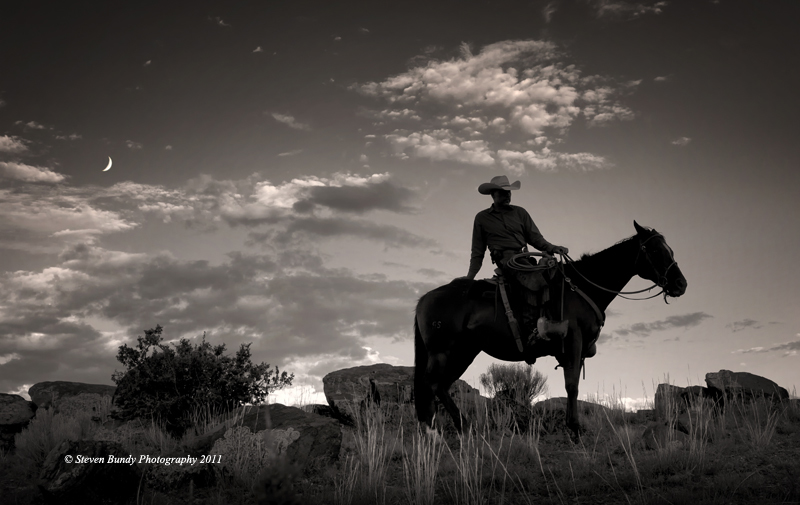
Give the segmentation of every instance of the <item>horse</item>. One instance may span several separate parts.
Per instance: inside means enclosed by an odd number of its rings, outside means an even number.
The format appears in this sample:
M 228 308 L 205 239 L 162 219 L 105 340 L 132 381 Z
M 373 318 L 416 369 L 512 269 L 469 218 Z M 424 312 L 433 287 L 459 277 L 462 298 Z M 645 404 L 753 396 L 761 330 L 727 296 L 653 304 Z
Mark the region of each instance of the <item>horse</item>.
M 636 234 L 594 254 L 585 254 L 575 262 L 568 258 L 550 282 L 551 301 L 561 304 L 561 319 L 568 320 L 568 329 L 563 341 L 537 342 L 523 353 L 517 346 L 504 313 L 498 310 L 497 295 L 489 299 L 482 294 L 496 290 L 496 285 L 486 280 L 456 279 L 423 295 L 416 305 L 414 322 L 415 346 L 414 395 L 417 418 L 431 430 L 434 410 L 434 397 L 438 397 L 452 419 L 457 430 L 462 431 L 462 415 L 449 393 L 450 386 L 464 373 L 481 351 L 499 360 L 514 362 L 545 356 L 554 356 L 563 370 L 568 399 L 566 413 L 566 425 L 576 436 L 583 432 L 577 406 L 580 372 L 585 358 L 592 357 L 596 351 L 596 343 L 605 318 L 604 311 L 635 274 L 661 287 L 665 303 L 668 297 L 679 297 L 685 293 L 687 283 L 664 236 L 653 229 L 642 227 L 634 220 Z

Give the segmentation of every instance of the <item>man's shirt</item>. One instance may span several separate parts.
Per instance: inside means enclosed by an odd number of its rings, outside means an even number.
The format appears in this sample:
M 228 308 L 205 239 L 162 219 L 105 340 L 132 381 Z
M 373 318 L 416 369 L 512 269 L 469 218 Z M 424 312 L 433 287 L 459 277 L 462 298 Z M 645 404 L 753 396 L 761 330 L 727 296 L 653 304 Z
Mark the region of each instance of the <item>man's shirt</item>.
M 529 243 L 538 250 L 550 253 L 555 246 L 546 241 L 528 213 L 524 208 L 518 206 L 510 205 L 510 209 L 504 211 L 495 208 L 494 203 L 490 208 L 477 213 L 474 222 L 470 266 L 468 276 L 473 278 L 481 268 L 487 246 L 491 250 L 520 250 Z

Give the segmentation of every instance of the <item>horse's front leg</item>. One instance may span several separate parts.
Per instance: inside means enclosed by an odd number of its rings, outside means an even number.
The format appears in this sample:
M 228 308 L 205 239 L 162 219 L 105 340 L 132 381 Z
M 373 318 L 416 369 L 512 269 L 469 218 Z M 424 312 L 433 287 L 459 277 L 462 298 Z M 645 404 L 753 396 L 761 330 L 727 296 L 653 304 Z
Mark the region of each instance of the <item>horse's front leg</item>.
M 583 431 L 579 417 L 578 403 L 579 383 L 581 367 L 581 358 L 582 342 L 581 331 L 576 328 L 570 328 L 565 347 L 565 353 L 562 358 L 561 364 L 563 368 L 567 395 L 566 423 L 568 428 L 578 435 Z

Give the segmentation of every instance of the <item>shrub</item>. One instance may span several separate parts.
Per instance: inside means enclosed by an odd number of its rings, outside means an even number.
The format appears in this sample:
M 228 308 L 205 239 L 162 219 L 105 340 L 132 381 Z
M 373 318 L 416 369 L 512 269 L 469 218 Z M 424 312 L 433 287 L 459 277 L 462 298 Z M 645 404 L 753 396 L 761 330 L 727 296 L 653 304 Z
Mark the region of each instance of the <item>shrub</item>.
M 212 347 L 205 339 L 205 334 L 201 343 L 193 346 L 188 339 L 182 339 L 171 347 L 162 343 L 162 327 L 158 324 L 155 329 L 145 330 L 145 337 L 138 337 L 138 344 L 134 349 L 124 344 L 120 346 L 117 358 L 127 369 L 123 372 L 115 371 L 111 378 L 117 385 L 114 402 L 120 411 L 119 416 L 124 419 L 142 418 L 159 420 L 173 436 L 181 436 L 190 423 L 189 414 L 199 406 L 228 410 L 246 403 L 262 403 L 269 392 L 291 385 L 294 376 L 265 364 L 252 364 L 249 345 L 244 343 L 233 357 L 225 356 L 225 344 Z
M 546 391 L 546 377 L 529 365 L 520 363 L 510 364 L 490 364 L 486 373 L 479 375 L 480 384 L 494 397 L 504 397 L 526 406 L 530 404 L 533 399 Z

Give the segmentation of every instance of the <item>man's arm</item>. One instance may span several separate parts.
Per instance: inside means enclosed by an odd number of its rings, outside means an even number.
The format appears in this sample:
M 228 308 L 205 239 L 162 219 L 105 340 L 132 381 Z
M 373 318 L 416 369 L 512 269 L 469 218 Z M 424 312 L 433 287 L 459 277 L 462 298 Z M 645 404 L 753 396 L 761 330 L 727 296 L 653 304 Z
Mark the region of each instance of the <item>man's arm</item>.
M 474 279 L 478 272 L 480 271 L 485 254 L 486 246 L 483 236 L 481 227 L 476 216 L 473 227 L 472 242 L 470 264 L 467 276 L 470 279 Z

